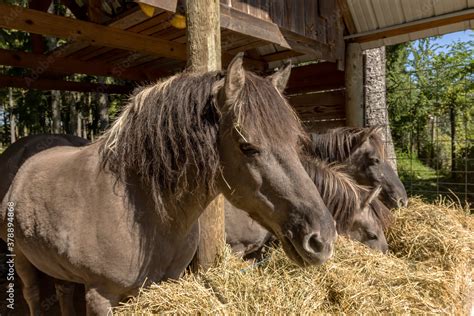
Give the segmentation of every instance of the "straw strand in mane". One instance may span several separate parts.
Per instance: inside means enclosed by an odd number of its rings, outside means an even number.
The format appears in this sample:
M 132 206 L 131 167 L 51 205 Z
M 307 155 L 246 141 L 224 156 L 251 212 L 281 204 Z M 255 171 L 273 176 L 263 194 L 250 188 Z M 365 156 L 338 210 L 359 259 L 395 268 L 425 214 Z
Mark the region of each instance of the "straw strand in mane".
M 385 150 L 383 140 L 379 137 L 380 126 L 366 128 L 346 127 L 335 128 L 321 134 L 312 134 L 311 153 L 322 159 L 332 162 L 343 161 L 349 158 L 352 152 L 362 144 L 364 139 L 368 137 L 370 138 L 371 143 L 377 151 L 380 157 L 385 157 Z
M 185 192 L 191 192 L 196 188 L 204 188 L 211 192 L 215 190 L 215 180 L 220 170 L 220 164 L 217 143 L 220 115 L 217 102 L 217 89 L 223 85 L 224 72 L 214 72 L 199 74 L 184 72 L 142 88 L 132 95 L 128 104 L 112 126 L 99 141 L 102 163 L 122 180 L 132 173 L 138 175 L 143 183 L 149 188 L 157 207 L 161 209 L 161 195 L 165 192 L 178 197 Z M 300 123 L 285 100 L 281 97 L 268 79 L 246 72 L 245 86 L 230 110 L 231 114 L 239 118 L 240 129 L 252 139 L 288 146 L 302 138 L 304 134 Z
M 303 164 L 307 172 L 319 191 L 323 200 L 328 208 L 332 213 L 333 217 L 337 224 L 338 231 L 342 232 L 346 231 L 351 224 L 356 211 L 360 210 L 361 204 L 360 192 L 369 191 L 364 187 L 359 185 L 353 180 L 351 176 L 344 172 L 345 166 L 341 164 L 328 163 L 317 159 L 304 159 Z

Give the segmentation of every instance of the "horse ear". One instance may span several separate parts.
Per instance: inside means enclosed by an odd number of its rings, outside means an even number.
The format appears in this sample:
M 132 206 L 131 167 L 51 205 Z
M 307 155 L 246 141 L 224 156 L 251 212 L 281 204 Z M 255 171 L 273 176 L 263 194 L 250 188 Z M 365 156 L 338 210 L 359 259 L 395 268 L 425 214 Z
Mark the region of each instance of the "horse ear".
M 287 84 L 291 73 L 291 61 L 289 61 L 285 63 L 283 67 L 273 74 L 268 77 L 271 81 L 272 83 L 278 90 L 282 94 L 285 89 Z
M 362 143 L 363 142 L 367 140 L 373 135 L 379 134 L 383 132 L 383 126 L 377 125 L 375 126 L 369 127 L 367 132 L 362 139 Z
M 382 129 L 382 127 L 380 126 L 376 126 L 374 127 L 362 128 L 360 134 L 361 132 L 361 136 L 357 143 L 357 144 L 351 151 L 350 156 L 357 152 L 358 150 L 364 143 L 369 141 L 372 135 L 379 133 Z
M 227 73 L 225 78 L 224 89 L 225 93 L 226 103 L 233 103 L 234 100 L 236 100 L 244 86 L 245 82 L 245 71 L 242 65 L 243 63 L 243 59 L 244 53 L 240 52 L 234 57 L 228 66 Z
M 369 205 L 378 197 L 382 189 L 382 188 L 380 185 L 376 187 L 371 191 L 370 191 L 364 202 L 361 209 L 368 209 Z

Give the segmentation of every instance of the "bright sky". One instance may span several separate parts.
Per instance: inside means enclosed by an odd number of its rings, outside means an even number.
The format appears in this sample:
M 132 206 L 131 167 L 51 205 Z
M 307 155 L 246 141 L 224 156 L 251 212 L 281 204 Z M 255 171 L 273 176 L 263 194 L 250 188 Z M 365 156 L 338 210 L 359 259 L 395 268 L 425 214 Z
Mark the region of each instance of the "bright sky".
M 458 41 L 465 41 L 474 40 L 474 31 L 472 30 L 464 30 L 466 31 L 454 32 L 456 33 L 451 33 L 444 35 L 439 38 L 434 40 L 434 42 L 441 46 L 442 45 L 448 45 Z

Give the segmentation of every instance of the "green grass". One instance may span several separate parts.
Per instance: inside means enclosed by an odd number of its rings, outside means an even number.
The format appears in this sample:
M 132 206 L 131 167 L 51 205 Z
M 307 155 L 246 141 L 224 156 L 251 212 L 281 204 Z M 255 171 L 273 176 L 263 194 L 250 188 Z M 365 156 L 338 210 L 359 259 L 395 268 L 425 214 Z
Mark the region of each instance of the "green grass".
M 399 176 L 407 191 L 408 195 L 413 196 L 419 196 L 428 202 L 433 202 L 438 199 L 441 195 L 446 196 L 455 201 L 459 200 L 474 203 L 474 195 L 470 193 L 466 194 L 464 185 L 460 182 L 451 176 L 449 172 L 441 170 L 436 171 L 436 170 L 426 165 L 415 156 L 410 156 L 410 154 L 401 152 L 397 152 L 397 165 Z
M 402 152 L 397 152 L 397 166 L 400 177 L 402 181 L 413 180 L 432 180 L 437 178 L 438 176 L 435 170 L 425 165 L 416 157 L 410 157 L 410 154 Z

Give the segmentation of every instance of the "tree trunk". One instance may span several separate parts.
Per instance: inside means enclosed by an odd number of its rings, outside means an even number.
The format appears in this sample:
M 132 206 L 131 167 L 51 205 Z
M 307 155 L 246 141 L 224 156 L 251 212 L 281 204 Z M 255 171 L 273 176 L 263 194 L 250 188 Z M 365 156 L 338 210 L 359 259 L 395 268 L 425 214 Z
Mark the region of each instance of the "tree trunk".
M 89 131 L 89 139 L 92 141 L 94 141 L 94 129 L 95 125 L 94 122 L 94 118 L 92 106 L 92 94 L 90 93 L 87 94 L 88 101 L 88 105 L 87 109 L 88 113 L 86 126 L 87 124 Z
M 451 174 L 452 178 L 454 176 L 457 169 L 456 152 L 456 137 L 457 139 L 456 130 L 456 110 L 453 102 L 450 105 L 450 117 L 451 137 Z
M 72 124 L 71 128 L 73 133 L 77 136 L 82 137 L 82 120 L 81 109 L 78 105 L 81 101 L 81 94 L 77 92 L 72 92 L 72 98 L 73 102 L 71 104 L 71 124 Z
M 395 151 L 392 138 L 386 100 L 386 84 L 385 80 L 386 76 L 386 64 L 385 47 L 380 48 L 365 50 L 365 112 L 367 126 L 384 126 L 382 136 L 385 145 L 387 157 L 395 172 L 397 172 L 396 157 Z
M 346 98 L 345 102 L 346 120 L 346 125 L 353 127 L 364 127 L 364 99 L 363 76 L 363 56 L 360 44 L 356 43 L 351 43 L 346 46 L 345 69 L 345 84 L 346 88 L 345 93 Z
M 13 96 L 13 90 L 10 86 L 9 91 L 9 100 L 10 120 L 10 141 L 12 145 L 16 140 L 16 123 L 15 106 Z
M 108 113 L 109 107 L 109 99 L 108 94 L 104 93 L 97 93 L 98 108 L 99 116 L 99 124 L 98 129 L 100 133 L 104 132 L 107 128 L 109 124 L 109 117 Z M 102 84 L 105 82 L 102 78 L 98 81 Z
M 61 104 L 61 92 L 57 90 L 52 90 L 51 92 L 51 96 L 52 118 L 52 133 L 57 134 L 59 134 L 61 130 L 61 110 L 60 112 Z
M 200 72 L 219 70 L 221 69 L 221 51 L 220 28 L 220 0 L 197 0 L 195 1 L 186 1 L 187 31 L 187 44 L 188 68 L 193 71 Z M 224 249 L 225 243 L 224 210 L 224 197 L 220 194 L 204 211 L 199 219 L 200 229 L 200 238 L 197 252 L 192 263 L 192 267 L 195 271 L 200 267 L 206 269 L 210 267 L 215 261 L 219 253 Z
M 6 105 L 4 106 L 3 117 L 3 128 L 4 128 L 2 140 L 2 146 L 5 148 L 9 141 L 7 135 L 9 134 L 7 118 L 7 112 L 8 110 Z

